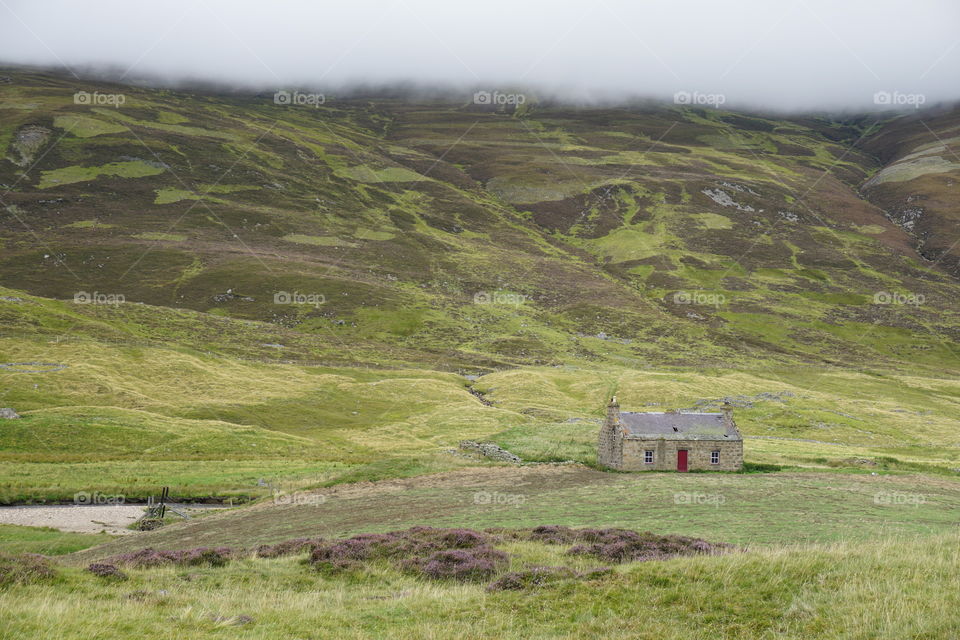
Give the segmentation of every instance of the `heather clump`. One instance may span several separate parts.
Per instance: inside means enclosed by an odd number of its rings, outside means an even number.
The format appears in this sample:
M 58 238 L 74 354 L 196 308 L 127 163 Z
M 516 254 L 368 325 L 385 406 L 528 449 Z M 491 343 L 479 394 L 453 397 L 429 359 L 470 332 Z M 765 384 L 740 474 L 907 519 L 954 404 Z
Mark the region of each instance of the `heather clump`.
M 105 563 L 93 563 L 88 566 L 86 570 L 96 576 L 107 579 L 120 581 L 128 579 L 126 574 L 125 574 L 113 564 Z
M 200 547 L 192 549 L 167 551 L 145 548 L 132 552 L 115 556 L 109 559 L 109 563 L 126 565 L 136 568 L 152 567 L 169 565 L 176 566 L 222 566 L 228 563 L 234 554 L 230 548 L 223 547 L 213 548 Z
M 567 567 L 543 566 L 535 566 L 516 571 L 505 573 L 488 585 L 487 590 L 494 591 L 524 590 L 543 586 L 563 580 L 576 577 L 578 573 Z
M 467 549 L 448 549 L 436 552 L 425 558 L 412 558 L 403 563 L 403 568 L 416 572 L 433 579 L 450 579 L 460 581 L 470 581 L 487 579 L 493 576 L 509 562 L 509 555 L 502 551 L 486 546 L 480 546 Z
M 716 553 L 731 549 L 730 545 L 710 542 L 700 539 L 674 535 L 661 535 L 618 528 L 591 528 L 575 529 L 560 525 L 542 525 L 531 529 L 521 529 L 507 535 L 515 539 L 557 545 L 574 544 L 568 551 L 573 555 L 587 555 L 616 563 L 665 559 L 678 556 Z
M 577 531 L 569 527 L 558 525 L 542 525 L 530 529 L 524 537 L 529 540 L 549 544 L 568 544 L 577 541 Z
M 322 570 L 332 570 L 336 571 L 357 568 L 364 562 L 379 558 L 389 558 L 402 554 L 406 542 L 401 536 L 394 534 L 362 534 L 352 538 L 321 543 L 314 547 L 310 556 L 310 563 L 316 568 Z
M 491 537 L 483 533 L 467 529 L 449 529 L 426 527 L 416 527 L 403 531 L 397 531 L 381 534 L 363 534 L 346 539 L 325 542 L 314 546 L 310 561 L 318 570 L 337 571 L 359 568 L 366 562 L 382 559 L 393 561 L 403 569 L 420 573 L 430 578 L 481 579 L 490 575 L 507 560 L 507 554 L 490 547 Z
M 256 548 L 255 555 L 261 558 L 275 558 L 290 555 L 294 555 L 308 551 L 312 551 L 321 545 L 324 541 L 320 538 L 297 538 L 270 545 L 261 545 Z
M 57 574 L 47 557 L 37 554 L 12 554 L 0 553 L 0 588 L 15 584 L 20 585 L 33 583 L 52 578 Z
M 520 544 L 520 559 L 529 543 L 567 546 L 567 555 L 592 557 L 611 563 L 665 559 L 678 556 L 716 553 L 731 546 L 681 536 L 659 535 L 616 528 L 596 528 L 576 529 L 559 525 L 544 525 L 528 529 L 490 529 L 482 531 L 460 528 L 419 527 L 383 533 L 363 533 L 348 538 L 330 539 L 301 537 L 254 548 L 252 555 L 257 558 L 274 558 L 303 553 L 308 555 L 307 563 L 315 570 L 331 574 L 368 569 L 376 563 L 381 563 L 403 572 L 434 580 L 467 581 L 493 581 L 488 588 L 492 591 L 519 590 L 538 587 L 564 580 L 587 580 L 602 577 L 612 571 L 605 567 L 579 572 L 571 568 L 552 566 L 535 566 L 507 573 L 512 556 L 498 546 Z M 147 548 L 110 558 L 88 568 L 90 572 L 106 578 L 123 575 L 117 567 L 144 568 L 162 566 L 221 566 L 238 557 L 251 554 L 224 547 L 214 548 L 199 547 L 194 549 L 166 551 Z
M 648 532 L 641 533 L 622 529 L 586 529 L 578 531 L 578 540 L 584 542 L 569 549 L 568 553 L 572 555 L 586 555 L 617 563 L 640 561 L 661 560 L 679 556 L 717 553 L 730 549 L 730 545 L 719 543 L 711 543 L 701 539 L 672 535 L 659 535 Z

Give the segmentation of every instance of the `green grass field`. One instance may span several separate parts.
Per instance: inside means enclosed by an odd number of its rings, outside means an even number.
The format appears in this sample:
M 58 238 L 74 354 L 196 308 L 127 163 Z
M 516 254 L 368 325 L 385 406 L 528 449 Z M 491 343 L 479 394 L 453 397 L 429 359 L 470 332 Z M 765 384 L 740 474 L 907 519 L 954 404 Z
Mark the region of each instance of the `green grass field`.
M 66 532 L 47 527 L 34 527 L 0 524 L 0 550 L 5 553 L 14 554 L 31 553 L 55 556 L 66 554 L 108 542 L 112 537 L 106 534 L 91 534 Z
M 269 499 L 243 509 L 208 515 L 200 520 L 175 524 L 142 535 L 118 539 L 103 547 L 82 552 L 76 557 L 85 561 L 146 546 L 169 549 L 197 546 L 246 546 L 300 537 L 331 537 L 407 528 L 418 524 L 445 527 L 529 527 L 544 524 L 617 527 L 679 534 L 753 546 L 867 540 L 897 535 L 943 534 L 956 530 L 956 512 L 960 505 L 960 479 L 918 474 L 820 471 L 757 473 L 701 473 L 693 474 L 601 472 L 573 465 L 536 465 L 517 468 L 472 468 L 371 484 L 341 485 L 307 491 L 292 490 L 278 501 Z
M 161 568 L 128 570 L 129 580 L 115 583 L 74 568 L 62 569 L 58 578 L 0 591 L 0 633 L 11 640 L 53 636 L 65 640 L 115 637 L 129 633 L 156 638 L 366 638 L 375 637 L 434 638 L 559 638 L 584 637 L 742 640 L 848 638 L 940 640 L 960 633 L 960 587 L 956 570 L 960 539 L 955 531 L 933 536 L 891 538 L 881 541 L 781 547 L 712 557 L 685 558 L 618 566 L 613 574 L 589 581 L 571 581 L 518 592 L 486 592 L 483 585 L 426 581 L 380 565 L 346 575 L 321 575 L 296 558 L 238 560 L 224 567 Z M 532 543 L 512 546 L 515 564 L 568 564 L 570 560 Z
M 263 482 L 303 487 L 455 468 L 457 461 L 442 453 L 464 439 L 493 440 L 529 461 L 572 461 L 594 465 L 596 436 L 606 397 L 618 393 L 627 411 L 718 406 L 721 398 L 734 399 L 738 424 L 746 439 L 746 461 L 802 468 L 921 471 L 950 476 L 960 467 L 960 451 L 955 438 L 960 386 L 953 376 L 914 372 L 851 371 L 837 367 L 758 368 L 745 370 L 635 369 L 606 366 L 525 367 L 487 374 L 472 382 L 459 375 L 422 369 L 373 369 L 282 364 L 218 355 L 170 345 L 131 346 L 77 341 L 12 340 L 0 338 L 0 362 L 53 362 L 65 368 L 36 372 L 0 368 L 6 386 L 2 402 L 18 408 L 23 417 L 0 429 L 0 503 L 70 501 L 77 491 L 98 491 L 142 500 L 169 485 L 178 499 L 249 499 L 267 495 Z

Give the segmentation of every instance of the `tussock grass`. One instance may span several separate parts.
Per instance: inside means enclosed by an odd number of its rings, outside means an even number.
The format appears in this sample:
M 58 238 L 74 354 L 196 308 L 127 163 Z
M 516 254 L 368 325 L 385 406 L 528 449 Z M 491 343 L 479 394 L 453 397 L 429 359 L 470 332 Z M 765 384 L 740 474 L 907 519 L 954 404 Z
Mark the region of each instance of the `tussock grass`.
M 302 556 L 239 560 L 225 566 L 128 570 L 129 580 L 109 583 L 78 568 L 61 569 L 61 583 L 22 585 L 0 591 L 0 631 L 6 639 L 53 637 L 65 639 L 121 637 L 190 638 L 274 638 L 278 637 L 537 638 L 581 637 L 756 640 L 807 638 L 950 638 L 960 631 L 960 577 L 954 569 L 960 559 L 960 537 L 955 533 L 937 536 L 896 538 L 864 544 L 841 543 L 752 550 L 740 553 L 621 565 L 612 573 L 587 581 L 560 581 L 530 590 L 487 592 L 483 584 L 427 581 L 379 564 L 367 571 L 332 576 L 318 573 L 302 564 Z M 525 562 L 564 562 L 549 546 L 527 543 L 511 548 Z

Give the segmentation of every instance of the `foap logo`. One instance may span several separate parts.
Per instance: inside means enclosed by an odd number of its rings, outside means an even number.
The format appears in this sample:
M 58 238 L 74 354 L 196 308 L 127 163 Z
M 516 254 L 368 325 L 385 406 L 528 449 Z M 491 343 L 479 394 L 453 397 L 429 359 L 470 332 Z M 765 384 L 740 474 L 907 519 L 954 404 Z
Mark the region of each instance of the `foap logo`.
M 95 91 L 91 93 L 84 91 L 78 91 L 73 94 L 74 104 L 89 106 L 113 106 L 117 108 L 126 103 L 126 98 L 124 94 L 112 94 L 102 93 Z
M 274 104 L 285 106 L 310 106 L 317 108 L 326 102 L 325 94 L 319 93 L 308 93 L 297 91 L 278 90 L 273 97 Z
M 117 505 L 125 503 L 125 496 L 120 494 L 107 494 L 97 491 L 91 492 L 81 491 L 74 494 L 73 502 L 77 505 Z
M 891 506 L 911 506 L 918 507 L 926 502 L 926 497 L 922 494 L 915 494 L 895 492 L 878 492 L 874 494 L 874 503 L 878 505 Z
M 524 104 L 527 98 L 524 93 L 502 93 L 498 91 L 476 91 L 473 96 L 473 102 L 475 105 L 496 106 L 507 106 L 505 105 L 518 106 Z
M 298 491 L 291 493 L 276 491 L 273 494 L 273 501 L 275 505 L 287 505 L 316 506 L 321 505 L 326 503 L 327 499 L 325 495 Z
M 717 108 L 721 105 L 725 104 L 726 99 L 724 94 L 714 93 L 702 93 L 698 91 L 688 92 L 690 91 L 678 91 L 673 95 L 674 103 L 678 105 L 691 106 L 707 106 Z
M 692 291 L 678 291 L 673 294 L 672 299 L 672 303 L 680 305 L 701 305 L 718 307 L 726 303 L 726 298 L 723 294 L 714 292 Z
M 899 107 L 911 106 L 918 110 L 926 101 L 925 94 L 915 93 L 903 93 L 895 90 L 893 91 L 879 91 L 873 94 L 873 98 L 874 104 L 882 106 Z
M 473 298 L 474 304 L 482 305 L 491 304 L 511 305 L 518 306 L 530 301 L 531 297 L 527 295 L 505 292 L 491 292 L 481 291 L 474 294 Z
M 483 491 L 473 493 L 473 503 L 477 505 L 502 505 L 519 507 L 525 503 L 527 497 L 523 494 L 517 494 Z
M 308 294 L 297 292 L 278 291 L 274 295 L 274 303 L 282 305 L 308 305 L 318 307 L 326 302 L 325 295 L 314 293 Z
M 122 294 L 111 294 L 101 293 L 96 291 L 92 293 L 81 291 L 74 294 L 73 301 L 76 304 L 91 304 L 114 305 L 119 305 L 125 303 L 125 296 Z
M 916 294 L 912 293 L 904 294 L 893 292 L 894 293 L 882 291 L 874 293 L 873 304 L 882 305 L 904 305 L 919 306 L 925 303 L 925 296 L 922 294 Z
M 713 506 L 717 509 L 726 502 L 725 496 L 721 494 L 716 494 L 692 492 L 675 492 L 673 495 L 674 504 L 683 505 L 700 505 Z

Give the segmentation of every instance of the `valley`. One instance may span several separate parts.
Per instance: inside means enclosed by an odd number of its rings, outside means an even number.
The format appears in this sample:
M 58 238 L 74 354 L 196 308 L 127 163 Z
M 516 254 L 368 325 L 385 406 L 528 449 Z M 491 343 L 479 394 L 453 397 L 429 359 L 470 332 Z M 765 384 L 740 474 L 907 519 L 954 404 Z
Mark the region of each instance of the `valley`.
M 522 106 L 479 105 L 451 92 L 331 94 L 319 105 L 276 103 L 273 94 L 203 88 L 155 89 L 14 66 L 0 69 L 0 401 L 20 417 L 0 420 L 0 505 L 75 505 L 78 495 L 100 495 L 140 504 L 169 486 L 174 500 L 228 507 L 125 536 L 0 524 L 0 556 L 35 552 L 55 558 L 55 568 L 0 563 L 1 635 L 92 639 L 136 632 L 154 637 L 515 637 L 945 638 L 956 632 L 956 527 L 960 498 L 959 263 L 956 201 L 960 108 L 940 105 L 912 114 L 786 115 L 640 101 L 616 105 L 564 103 L 530 93 Z M 556 548 L 507 538 L 510 571 L 562 564 L 578 578 L 526 590 L 491 592 L 479 581 L 428 581 L 380 558 L 339 573 L 317 571 L 306 546 L 285 557 L 260 557 L 251 549 L 298 539 L 337 539 L 428 527 L 475 530 L 495 537 L 544 525 L 654 532 L 729 544 L 734 551 L 617 564 L 600 578 Z M 627 411 L 706 410 L 731 403 L 744 443 L 744 470 L 736 473 L 618 473 L 597 465 L 596 443 L 607 400 L 615 394 Z M 123 580 L 91 574 L 84 567 L 147 548 L 171 551 L 229 548 L 230 560 L 126 568 Z M 461 449 L 463 440 L 492 443 L 521 458 L 516 465 Z M 645 622 L 628 615 L 642 600 Z M 850 634 L 830 635 L 842 619 Z

